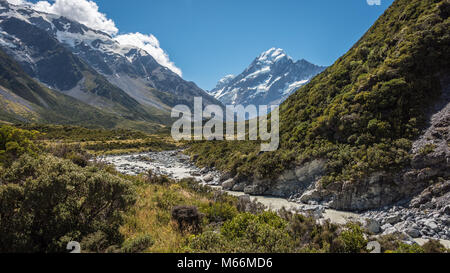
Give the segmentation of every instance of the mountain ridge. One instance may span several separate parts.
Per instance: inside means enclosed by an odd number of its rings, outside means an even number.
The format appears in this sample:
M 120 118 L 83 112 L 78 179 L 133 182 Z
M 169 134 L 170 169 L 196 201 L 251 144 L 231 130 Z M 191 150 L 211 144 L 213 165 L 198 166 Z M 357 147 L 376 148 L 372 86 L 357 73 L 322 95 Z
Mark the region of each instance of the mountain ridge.
M 172 107 L 178 104 L 192 105 L 194 96 L 203 97 L 205 104 L 221 104 L 198 87 L 194 83 L 185 81 L 172 71 L 156 62 L 154 58 L 144 50 L 131 46 L 123 46 L 113 39 L 110 35 L 61 16 L 40 12 L 25 6 L 12 5 L 1 1 L 0 20 L 0 47 L 16 59 L 28 74 L 50 87 L 105 111 L 132 119 L 152 122 L 157 120 L 166 125 L 170 120 L 170 111 Z

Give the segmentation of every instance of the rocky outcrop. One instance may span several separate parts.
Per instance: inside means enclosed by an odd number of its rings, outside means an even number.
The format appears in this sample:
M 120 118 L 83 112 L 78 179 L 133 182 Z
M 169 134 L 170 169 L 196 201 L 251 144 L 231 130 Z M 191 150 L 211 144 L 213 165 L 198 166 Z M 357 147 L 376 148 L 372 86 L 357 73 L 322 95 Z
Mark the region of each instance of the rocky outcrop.
M 324 174 L 325 166 L 325 160 L 315 160 L 291 170 L 287 170 L 275 180 L 265 179 L 256 179 L 251 182 L 246 184 L 244 191 L 246 194 L 255 195 L 267 195 L 288 198 L 294 195 L 302 193 L 312 186 Z

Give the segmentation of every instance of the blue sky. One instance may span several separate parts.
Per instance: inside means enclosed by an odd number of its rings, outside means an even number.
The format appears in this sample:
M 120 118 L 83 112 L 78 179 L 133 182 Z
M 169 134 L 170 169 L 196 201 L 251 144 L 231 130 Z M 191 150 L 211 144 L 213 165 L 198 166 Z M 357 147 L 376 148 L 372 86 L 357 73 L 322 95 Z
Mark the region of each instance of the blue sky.
M 229 74 L 239 74 L 261 53 L 272 47 L 282 48 L 295 60 L 303 58 L 318 65 L 330 65 L 347 51 L 369 28 L 384 11 L 392 4 L 393 0 L 381 0 L 381 6 L 369 6 L 366 0 L 128 0 L 95 0 L 99 7 L 99 11 L 106 14 L 108 18 L 112 19 L 119 30 L 119 34 L 134 32 L 156 35 L 161 47 L 169 54 L 170 59 L 183 73 L 183 79 L 196 82 L 202 89 L 211 90 L 220 78 Z

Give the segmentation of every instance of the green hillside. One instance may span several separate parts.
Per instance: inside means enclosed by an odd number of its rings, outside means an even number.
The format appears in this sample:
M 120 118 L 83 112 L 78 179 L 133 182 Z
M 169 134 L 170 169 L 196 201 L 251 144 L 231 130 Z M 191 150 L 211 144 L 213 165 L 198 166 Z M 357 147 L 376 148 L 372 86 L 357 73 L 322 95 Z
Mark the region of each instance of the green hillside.
M 91 127 L 118 128 L 131 128 L 149 131 L 154 131 L 158 130 L 162 127 L 156 122 L 137 121 L 110 114 L 58 92 L 49 89 L 43 86 L 28 76 L 14 60 L 0 50 L 0 120 L 10 122 L 32 122 L 81 125 Z
M 394 171 L 409 163 L 409 151 L 413 140 L 418 136 L 426 121 L 427 111 L 439 100 L 449 75 L 450 59 L 450 22 L 448 17 L 450 12 L 449 0 L 397 0 L 377 21 L 369 31 L 343 56 L 324 72 L 294 94 L 280 107 L 281 123 L 281 146 L 278 151 L 260 154 L 258 144 L 246 142 L 196 143 L 189 151 L 197 156 L 199 164 L 210 165 L 248 177 L 275 177 L 287 168 L 304 163 L 316 158 L 328 158 L 327 175 L 323 180 L 327 184 L 336 181 L 357 181 L 371 173 L 381 170 Z

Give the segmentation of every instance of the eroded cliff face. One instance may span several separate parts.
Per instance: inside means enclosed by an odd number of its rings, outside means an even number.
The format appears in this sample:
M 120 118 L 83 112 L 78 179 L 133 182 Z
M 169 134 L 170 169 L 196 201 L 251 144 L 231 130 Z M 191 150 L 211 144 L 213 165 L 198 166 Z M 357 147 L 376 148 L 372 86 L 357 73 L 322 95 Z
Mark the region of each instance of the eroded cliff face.
M 426 191 L 437 193 L 432 197 L 439 198 L 447 195 L 448 187 L 442 187 L 438 185 L 448 184 L 450 173 L 450 78 L 448 77 L 442 80 L 443 92 L 440 100 L 430 112 L 429 126 L 413 144 L 411 152 L 411 162 L 409 167 L 397 173 L 377 172 L 363 180 L 352 182 L 340 182 L 325 186 L 321 182 L 321 178 L 325 173 L 326 160 L 316 160 L 286 171 L 275 180 L 266 179 L 262 180 L 258 179 L 249 182 L 238 178 L 227 179 L 224 183 L 225 188 L 243 192 L 253 195 L 268 195 L 289 198 L 293 201 L 309 204 L 323 203 L 334 209 L 342 210 L 361 211 L 380 208 L 402 201 L 407 204 L 414 197 L 424 200 L 418 197 Z M 439 187 L 439 191 L 433 189 Z

